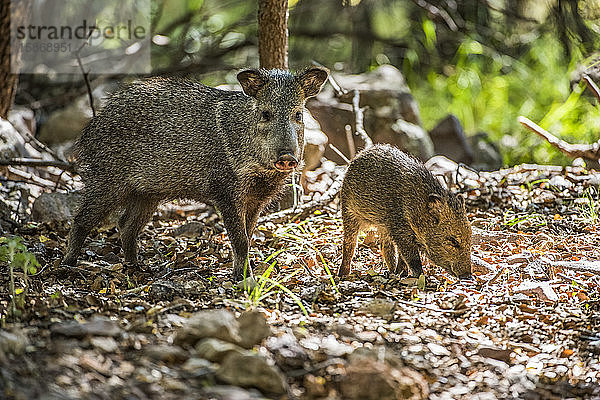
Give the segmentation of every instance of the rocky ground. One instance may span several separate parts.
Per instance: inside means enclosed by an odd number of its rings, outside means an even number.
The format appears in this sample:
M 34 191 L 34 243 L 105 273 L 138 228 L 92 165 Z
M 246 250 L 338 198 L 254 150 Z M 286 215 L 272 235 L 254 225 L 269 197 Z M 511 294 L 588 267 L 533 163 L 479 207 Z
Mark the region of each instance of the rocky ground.
M 488 173 L 438 169 L 455 190 L 465 194 L 473 229 L 474 280 L 460 282 L 429 262 L 424 267 L 426 279 L 403 278 L 387 274 L 379 254 L 376 233 L 362 235 L 350 279 L 341 281 L 334 276 L 341 259 L 342 226 L 335 203 L 300 220 L 262 220 L 255 235 L 251 256 L 255 263 L 255 279 L 246 287 L 230 281 L 231 251 L 217 214 L 208 206 L 171 204 L 162 207 L 140 238 L 144 268 L 133 268 L 122 264 L 117 230 L 107 225 L 91 237 L 79 265 L 72 269 L 58 265 L 65 248 L 67 225 L 60 223 L 4 223 L 7 241 L 16 234 L 41 264 L 26 277 L 18 267 L 12 273 L 22 304 L 12 313 L 9 294 L 10 269 L 6 262 L 0 266 L 0 316 L 0 397 L 12 399 L 327 399 L 600 399 L 600 261 L 598 185 L 600 174 L 580 168 L 524 166 Z M 308 176 L 308 189 L 322 191 L 330 184 L 328 171 L 321 169 Z M 17 210 L 22 206 L 22 195 L 7 184 L 1 188 L 5 205 Z

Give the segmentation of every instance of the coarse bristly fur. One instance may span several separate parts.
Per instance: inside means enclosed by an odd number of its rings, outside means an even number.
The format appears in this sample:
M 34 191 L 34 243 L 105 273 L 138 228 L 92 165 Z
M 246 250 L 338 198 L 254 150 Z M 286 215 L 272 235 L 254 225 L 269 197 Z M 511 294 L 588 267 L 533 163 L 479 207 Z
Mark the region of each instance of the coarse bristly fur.
M 160 202 L 167 199 L 185 198 L 213 204 L 221 214 L 231 242 L 234 254 L 233 269 L 234 279 L 253 274 L 248 265 L 249 242 L 260 212 L 278 193 L 302 157 L 304 140 L 303 110 L 305 99 L 317 95 L 329 74 L 325 68 L 310 68 L 294 74 L 281 70 L 244 70 L 237 75 L 244 92 L 218 90 L 190 80 L 158 77 L 137 81 L 124 87 L 111 96 L 101 113 L 90 121 L 84 129 L 76 147 L 76 153 L 85 186 L 80 208 L 73 221 L 64 264 L 75 264 L 88 233 L 113 210 L 120 207 L 125 209 L 118 223 L 126 262 L 137 263 L 136 238 L 147 223 Z
M 423 251 L 434 262 L 460 278 L 468 278 L 471 274 L 471 228 L 466 216 L 463 198 L 449 193 L 421 162 L 390 145 L 376 145 L 359 153 L 349 166 L 342 185 L 341 194 L 341 203 L 344 232 L 343 257 L 339 275 L 343 276 L 350 273 L 350 266 L 357 243 L 357 235 L 360 229 L 369 226 L 376 227 L 381 237 L 384 261 L 392 273 L 412 272 L 415 277 L 423 273 L 419 250 Z

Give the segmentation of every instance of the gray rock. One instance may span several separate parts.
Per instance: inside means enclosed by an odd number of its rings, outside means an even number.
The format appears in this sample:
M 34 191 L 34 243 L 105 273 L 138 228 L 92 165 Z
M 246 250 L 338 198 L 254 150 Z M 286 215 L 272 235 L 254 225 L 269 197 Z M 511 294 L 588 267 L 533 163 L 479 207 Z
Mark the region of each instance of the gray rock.
M 350 361 L 346 368 L 346 376 L 340 383 L 340 390 L 344 399 L 353 400 L 386 400 L 409 399 L 413 400 L 426 399 L 429 393 L 428 384 L 424 377 L 419 373 L 408 368 L 393 368 L 385 363 L 361 357 Z
M 261 355 L 247 351 L 243 353 L 232 352 L 226 357 L 218 370 L 216 375 L 222 381 L 232 385 L 244 387 L 254 387 L 268 394 L 281 395 L 287 392 L 287 383 L 284 376 L 279 369 L 266 358 Z
M 483 132 L 478 132 L 477 134 L 468 137 L 472 150 L 473 148 L 474 159 L 471 165 L 474 169 L 487 171 L 496 170 L 503 166 L 503 158 L 497 145 L 491 141 L 488 134 Z
M 32 217 L 36 222 L 57 223 L 68 222 L 73 218 L 79 203 L 81 196 L 81 194 L 77 192 L 73 193 L 56 193 L 44 193 L 35 199 L 32 209 Z
M 53 112 L 42 126 L 39 132 L 39 140 L 49 145 L 59 144 L 65 142 L 78 138 L 83 128 L 92 117 L 92 112 L 87 94 L 79 97 L 71 104 L 65 108 Z M 114 90 L 117 85 L 101 85 L 92 91 L 96 111 L 100 110 L 108 93 Z
M 183 370 L 190 375 L 195 377 L 202 376 L 215 373 L 217 369 L 217 365 L 205 359 L 194 357 L 187 360 L 182 366 Z
M 189 237 L 187 238 L 202 236 L 204 233 L 205 228 L 205 224 L 198 222 L 191 222 L 180 226 L 173 231 L 172 236 L 179 237 Z
M 364 127 L 374 143 L 390 143 L 425 160 L 433 155 L 433 145 L 428 133 L 420 127 L 421 123 L 418 106 L 409 89 L 400 71 L 389 65 L 384 65 L 368 73 L 357 75 L 335 75 L 336 79 L 341 86 L 350 92 L 340 98 L 336 98 L 331 89 L 325 90 L 316 98 L 307 103 L 307 107 L 311 112 L 332 144 L 348 157 L 351 156 L 345 129 L 345 125 L 355 126 L 355 116 L 352 106 L 352 101 L 355 89 L 360 91 L 360 107 L 366 107 L 364 114 Z M 345 162 L 334 152 L 328 147 L 325 151 L 325 157 L 339 164 Z M 354 139 L 356 150 L 362 149 L 363 143 L 359 140 Z
M 474 159 L 473 151 L 460 122 L 456 116 L 450 114 L 440 121 L 429 133 L 434 146 L 436 155 L 443 155 L 457 162 L 465 163 L 470 165 Z
M 178 344 L 193 344 L 204 338 L 216 338 L 231 343 L 239 343 L 241 340 L 238 321 L 234 318 L 233 314 L 225 310 L 208 310 L 195 313 L 177 333 L 174 340 Z
M 9 112 L 8 116 L 8 120 L 13 126 L 21 135 L 23 137 L 34 136 L 36 129 L 36 124 L 35 115 L 33 110 L 23 107 L 13 107 Z
M 198 356 L 212 362 L 220 363 L 228 355 L 233 352 L 241 353 L 245 352 L 242 348 L 234 344 L 217 339 L 212 338 L 208 338 L 202 340 L 196 344 L 195 348 Z
M 23 157 L 28 155 L 25 145 L 25 141 L 23 137 L 9 121 L 0 118 L 0 159 L 7 159 Z
M 201 394 L 205 395 L 207 399 L 208 398 L 216 400 L 267 400 L 262 394 L 257 391 L 252 389 L 248 390 L 233 386 L 217 385 L 218 386 L 208 387 L 203 389 Z
M 24 353 L 25 349 L 29 342 L 26 336 L 20 333 L 14 333 L 6 331 L 0 331 L 0 362 L 6 354 L 20 355 Z
M 243 313 L 238 319 L 241 338 L 239 345 L 246 348 L 250 348 L 262 342 L 265 338 L 269 337 L 272 333 L 271 329 L 267 323 L 264 314 L 256 310 L 252 310 Z
M 80 338 L 87 336 L 104 336 L 117 337 L 121 335 L 123 331 L 117 322 L 103 317 L 94 317 L 87 322 L 79 323 L 81 322 L 71 320 L 55 324 L 50 329 L 53 334 L 69 337 Z
M 348 94 L 342 97 L 342 101 L 351 104 L 354 90 L 359 90 L 361 99 L 360 107 L 368 106 L 374 108 L 378 116 L 397 119 L 399 118 L 417 125 L 421 125 L 420 113 L 417 102 L 412 95 L 408 86 L 400 70 L 391 65 L 383 65 L 365 74 L 353 75 L 336 74 L 335 78 L 342 88 L 349 90 Z
M 115 352 L 118 348 L 118 344 L 113 337 L 106 337 L 98 336 L 90 338 L 90 343 L 93 347 L 97 348 L 106 353 L 111 353 Z
M 306 351 L 298 342 L 295 336 L 291 333 L 286 333 L 280 336 L 273 336 L 267 339 L 265 345 L 272 354 L 278 366 L 284 370 L 289 370 L 302 368 L 309 357 Z
M 390 126 L 394 135 L 388 143 L 392 143 L 403 149 L 409 153 L 418 157 L 423 161 L 429 159 L 434 153 L 434 148 L 433 143 L 427 132 L 421 127 L 412 123 L 399 119 Z
M 175 345 L 153 345 L 147 346 L 144 350 L 145 354 L 153 360 L 168 363 L 179 363 L 184 361 L 189 358 L 189 354 L 180 347 Z
M 305 165 L 303 171 L 307 171 L 312 170 L 318 166 L 323 155 L 327 147 L 328 141 L 327 135 L 322 131 L 320 125 L 310 112 L 306 111 L 304 113 L 304 121 L 305 129 L 304 133 L 305 141 L 304 154 L 303 154 Z

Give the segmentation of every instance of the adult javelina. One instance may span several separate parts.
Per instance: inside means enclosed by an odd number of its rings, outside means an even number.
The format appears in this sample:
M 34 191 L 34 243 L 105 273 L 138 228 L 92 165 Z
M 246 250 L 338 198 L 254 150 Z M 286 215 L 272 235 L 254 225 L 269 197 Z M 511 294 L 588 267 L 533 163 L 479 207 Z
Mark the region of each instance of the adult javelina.
M 357 155 L 348 168 L 341 190 L 341 202 L 344 231 L 343 258 L 339 275 L 348 275 L 357 242 L 357 235 L 361 226 L 376 226 L 382 239 L 382 251 L 385 262 L 391 272 L 396 273 L 410 270 L 415 277 L 423 273 L 419 250 L 423 250 L 433 262 L 462 278 L 468 278 L 471 274 L 470 252 L 471 248 L 471 228 L 465 214 L 464 199 L 448 192 L 420 162 L 394 147 L 387 145 L 375 145 Z
M 64 263 L 74 264 L 87 235 L 115 208 L 125 207 L 118 224 L 126 262 L 137 263 L 136 238 L 150 219 L 160 201 L 171 199 L 186 198 L 213 204 L 221 214 L 233 248 L 233 276 L 238 279 L 253 272 L 246 270 L 249 244 L 259 213 L 280 190 L 292 171 L 298 168 L 303 149 L 303 107 L 306 99 L 318 94 L 328 75 L 327 69 L 311 68 L 295 74 L 280 70 L 244 70 L 237 75 L 244 92 L 223 91 L 188 80 L 167 78 L 153 78 L 133 83 L 112 96 L 101 113 L 86 126 L 77 144 L 76 151 L 85 186 L 80 208 L 73 221 Z

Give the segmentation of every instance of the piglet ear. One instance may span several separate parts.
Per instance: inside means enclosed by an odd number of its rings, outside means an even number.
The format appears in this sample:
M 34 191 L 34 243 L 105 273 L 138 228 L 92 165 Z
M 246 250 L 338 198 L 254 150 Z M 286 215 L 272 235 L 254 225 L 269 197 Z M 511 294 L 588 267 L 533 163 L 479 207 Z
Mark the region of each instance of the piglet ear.
M 436 222 L 439 222 L 440 216 L 442 211 L 443 203 L 442 197 L 437 194 L 434 193 L 430 194 L 429 193 L 427 206 L 429 214 L 431 215 Z
M 256 97 L 258 92 L 267 82 L 266 78 L 259 70 L 253 69 L 248 69 L 250 70 L 245 70 L 238 73 L 237 78 L 240 83 L 245 94 L 252 97 Z
M 315 96 L 319 93 L 323 85 L 327 79 L 329 74 L 328 69 L 321 67 L 314 67 L 303 71 L 296 76 L 296 78 L 300 84 L 304 94 L 305 99 Z

